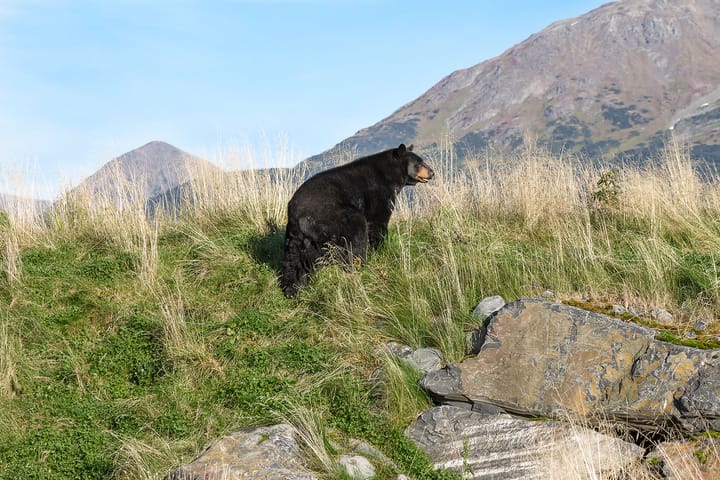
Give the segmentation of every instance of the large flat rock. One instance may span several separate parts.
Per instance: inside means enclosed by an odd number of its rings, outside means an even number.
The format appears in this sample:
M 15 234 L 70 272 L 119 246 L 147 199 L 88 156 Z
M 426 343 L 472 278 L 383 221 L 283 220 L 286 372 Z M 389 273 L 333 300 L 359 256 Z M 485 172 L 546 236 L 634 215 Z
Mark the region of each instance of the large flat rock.
M 551 421 L 531 421 L 514 418 L 507 414 L 487 415 L 452 406 L 440 406 L 429 409 L 404 432 L 427 453 L 436 468 L 450 469 L 476 480 L 513 480 L 543 478 L 607 478 L 611 475 L 627 473 L 626 469 L 642 456 L 643 449 L 633 444 L 575 425 Z
M 535 300 L 518 300 L 505 306 L 490 318 L 484 343 L 477 356 L 428 374 L 422 379 L 422 385 L 440 402 L 466 401 L 478 408 L 490 405 L 524 416 L 560 418 L 569 413 L 623 420 L 641 429 L 678 428 L 686 432 L 695 433 L 709 429 L 720 430 L 720 351 L 689 348 L 654 340 L 654 330 L 566 305 Z
M 245 479 L 268 480 L 317 480 L 316 476 L 302 466 L 300 449 L 296 441 L 293 428 L 285 423 L 272 426 L 240 430 L 222 438 L 210 446 L 189 464 L 180 467 L 166 476 L 164 480 L 236 480 Z

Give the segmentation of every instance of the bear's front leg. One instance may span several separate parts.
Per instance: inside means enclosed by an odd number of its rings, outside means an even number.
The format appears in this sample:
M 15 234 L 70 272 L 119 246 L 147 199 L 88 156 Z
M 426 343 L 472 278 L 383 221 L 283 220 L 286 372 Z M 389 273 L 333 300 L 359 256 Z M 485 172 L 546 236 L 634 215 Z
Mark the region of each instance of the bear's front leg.
M 388 231 L 387 223 L 381 224 L 372 223 L 368 225 L 368 229 L 369 245 L 375 250 L 386 237 L 387 237 Z
M 366 258 L 369 241 L 369 227 L 364 217 L 360 214 L 355 212 L 346 216 L 346 222 L 344 226 L 345 232 L 342 236 L 344 245 L 339 245 L 347 250 L 349 263 L 355 265 L 364 263 Z
M 366 219 L 368 227 L 368 242 L 371 248 L 376 249 L 386 237 L 388 233 L 388 226 L 393 208 L 393 204 L 392 200 L 388 200 L 387 202 L 376 204 L 366 212 Z

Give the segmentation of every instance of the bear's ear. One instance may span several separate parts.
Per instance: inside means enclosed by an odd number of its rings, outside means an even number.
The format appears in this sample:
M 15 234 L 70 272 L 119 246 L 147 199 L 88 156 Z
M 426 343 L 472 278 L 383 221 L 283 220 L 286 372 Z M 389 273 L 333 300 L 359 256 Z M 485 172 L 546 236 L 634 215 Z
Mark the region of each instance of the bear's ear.
M 406 148 L 405 144 L 400 144 L 397 150 L 397 153 L 400 155 L 404 155 L 406 152 Z
M 413 150 L 414 145 L 412 143 L 408 148 L 407 146 L 407 151 L 412 152 Z

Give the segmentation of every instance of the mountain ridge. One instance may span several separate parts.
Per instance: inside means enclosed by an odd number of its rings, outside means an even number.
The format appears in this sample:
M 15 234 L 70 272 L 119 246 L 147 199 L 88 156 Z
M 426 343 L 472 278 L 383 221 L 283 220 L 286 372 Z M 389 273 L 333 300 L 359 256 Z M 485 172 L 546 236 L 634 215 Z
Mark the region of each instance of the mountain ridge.
M 665 0 L 626 0 L 605 4 L 581 16 L 557 21 L 497 56 L 470 67 L 452 72 L 419 97 L 396 110 L 387 117 L 343 140 L 329 150 L 308 159 L 310 165 L 323 163 L 327 156 L 341 149 L 354 149 L 360 155 L 392 147 L 404 141 L 422 147 L 437 147 L 443 137 L 456 145 L 456 153 L 462 156 L 465 150 L 481 150 L 487 147 L 511 151 L 522 145 L 529 136 L 555 151 L 581 153 L 600 158 L 653 152 L 673 131 L 682 142 L 720 154 L 720 136 L 714 122 L 720 114 L 720 42 L 720 0 L 690 0 L 681 4 Z

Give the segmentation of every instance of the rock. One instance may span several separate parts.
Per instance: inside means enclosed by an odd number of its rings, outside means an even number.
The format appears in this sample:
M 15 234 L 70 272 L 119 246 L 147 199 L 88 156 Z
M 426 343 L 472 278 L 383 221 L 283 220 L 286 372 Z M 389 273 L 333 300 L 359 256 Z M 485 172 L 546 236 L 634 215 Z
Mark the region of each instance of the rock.
M 475 308 L 471 314 L 481 320 L 484 320 L 495 312 L 499 310 L 504 307 L 506 303 L 502 296 L 497 295 L 495 296 L 487 297 L 482 300 Z
M 662 470 L 663 478 L 675 480 L 684 480 L 688 479 L 699 480 L 715 480 L 720 478 L 720 441 L 712 438 L 705 438 L 701 440 L 670 442 L 660 443 L 649 455 L 649 459 L 654 459 L 660 462 Z
M 612 306 L 612 313 L 615 315 L 621 316 L 621 315 L 625 314 L 627 310 L 621 305 L 615 304 L 613 305 Z
M 556 298 L 555 292 L 554 292 L 550 290 L 546 290 L 540 294 L 540 298 L 545 299 L 552 299 Z
M 482 325 L 471 331 L 466 334 L 466 355 L 476 355 L 480 350 L 485 340 L 486 331 L 486 327 Z
M 666 310 L 656 307 L 651 310 L 651 318 L 661 325 L 666 326 L 672 326 L 674 323 L 674 318 L 672 314 Z
M 420 348 L 413 353 L 407 360 L 414 367 L 422 373 L 426 373 L 438 370 L 442 368 L 444 360 L 443 359 L 442 354 L 437 348 Z
M 472 313 L 473 316 L 483 321 L 506 305 L 504 298 L 496 294 L 496 296 L 487 297 L 480 302 L 475 308 Z M 466 354 L 473 355 L 479 353 L 481 347 L 484 342 L 486 329 L 484 324 L 479 326 L 475 329 L 467 333 L 466 340 Z
M 465 401 L 478 406 L 489 404 L 523 416 L 559 418 L 567 414 L 595 414 L 624 421 L 644 431 L 654 431 L 667 426 L 678 427 L 688 433 L 720 429 L 720 350 L 702 350 L 655 341 L 653 330 L 574 307 L 530 299 L 511 302 L 490 319 L 485 342 L 477 356 L 424 376 L 420 383 L 438 401 Z
M 164 480 L 230 480 L 251 479 L 274 480 L 317 480 L 316 476 L 307 470 L 302 464 L 300 449 L 296 441 L 293 428 L 285 423 L 272 426 L 241 430 L 224 437 L 210 446 L 189 464 L 180 467 L 166 476 Z
M 421 387 L 428 391 L 436 403 L 463 402 L 474 404 L 473 400 L 464 394 L 462 378 L 463 374 L 462 367 L 466 361 L 459 364 L 448 364 L 443 369 L 426 374 L 420 381 Z
M 440 406 L 429 409 L 405 430 L 405 434 L 427 453 L 436 468 L 455 470 L 466 478 L 492 480 L 505 480 L 543 478 L 558 471 L 568 472 L 563 478 L 605 478 L 622 471 L 629 464 L 642 456 L 643 449 L 635 445 L 579 426 L 549 421 L 532 421 L 517 419 L 507 415 L 484 415 L 449 406 Z
M 398 342 L 390 342 L 386 344 L 389 351 L 394 355 L 399 358 L 404 359 L 408 358 L 409 356 L 413 354 L 413 349 L 409 346 L 402 344 Z
M 693 328 L 696 330 L 701 332 L 706 330 L 709 324 L 709 322 L 706 318 L 700 317 L 702 318 L 698 318 L 694 324 Z
M 414 368 L 418 370 L 422 373 L 426 373 L 432 371 L 442 368 L 444 361 L 441 352 L 435 348 L 421 348 L 414 352 L 411 347 L 395 342 L 390 342 L 387 345 L 389 351 L 398 358 L 406 361 Z
M 354 479 L 364 480 L 369 479 L 375 476 L 375 468 L 367 458 L 359 455 L 341 455 L 338 461 L 338 465 L 342 466 L 347 474 Z
M 349 443 L 354 452 L 365 457 L 368 457 L 381 463 L 392 466 L 393 464 L 392 460 L 385 455 L 375 447 L 365 442 L 356 439 L 352 439 Z

